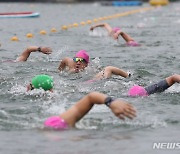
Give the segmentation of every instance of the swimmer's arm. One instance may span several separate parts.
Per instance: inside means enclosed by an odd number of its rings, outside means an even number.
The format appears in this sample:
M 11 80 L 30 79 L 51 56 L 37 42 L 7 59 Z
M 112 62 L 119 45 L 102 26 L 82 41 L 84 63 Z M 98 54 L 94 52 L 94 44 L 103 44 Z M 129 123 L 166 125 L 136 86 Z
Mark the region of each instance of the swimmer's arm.
M 31 46 L 27 48 L 22 52 L 22 54 L 15 60 L 19 62 L 23 61 L 27 61 L 28 57 L 30 56 L 31 52 L 36 52 L 37 51 L 41 52 L 45 54 L 51 54 L 52 53 L 52 49 L 48 47 L 41 47 L 35 46 Z
M 180 75 L 179 74 L 175 74 L 166 78 L 166 82 L 167 82 L 169 86 L 171 86 L 175 83 L 180 83 Z
M 121 69 L 120 69 L 116 67 L 111 66 L 107 66 L 105 69 L 105 76 L 107 73 L 107 78 L 112 77 L 110 76 L 114 74 L 115 75 L 119 75 L 125 78 L 129 77 L 129 73 L 126 72 Z
M 119 35 L 121 35 L 123 39 L 127 42 L 133 41 L 135 40 L 126 33 L 121 31 L 119 31 L 114 34 L 114 39 L 118 39 Z
M 69 109 L 65 112 L 60 115 L 60 117 L 64 119 L 69 125 L 70 126 L 74 126 L 76 122 L 80 120 L 82 118 L 90 111 L 94 104 L 99 104 L 97 105 L 104 104 L 105 102 L 106 97 L 107 99 L 107 95 L 97 92 L 92 92 L 90 93 L 84 97 Z M 124 117 L 127 117 L 131 119 L 136 116 L 135 113 L 136 112 L 132 105 L 131 105 L 124 101 L 120 100 L 114 100 L 109 106 L 111 110 L 115 115 L 121 119 L 124 119 Z
M 106 23 L 100 23 L 102 24 L 97 24 L 91 27 L 90 30 L 92 31 L 94 28 L 99 27 L 104 27 L 110 34 L 112 31 L 112 29 L 110 25 Z
M 63 59 L 60 61 L 59 68 L 58 66 L 59 71 L 63 71 L 64 70 L 67 65 L 68 67 L 68 62 L 69 58 L 67 57 Z

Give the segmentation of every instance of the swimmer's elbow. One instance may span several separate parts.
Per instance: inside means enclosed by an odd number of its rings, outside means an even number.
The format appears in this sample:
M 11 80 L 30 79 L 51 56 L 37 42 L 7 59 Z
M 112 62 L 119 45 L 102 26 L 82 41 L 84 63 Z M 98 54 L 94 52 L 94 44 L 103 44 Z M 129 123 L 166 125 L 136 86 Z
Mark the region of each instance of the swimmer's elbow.
M 92 92 L 87 95 L 89 103 L 92 105 L 97 104 L 103 104 L 104 102 L 105 97 L 106 99 L 106 95 L 95 91 L 96 92 Z
M 24 52 L 29 53 L 31 53 L 33 50 L 34 49 L 30 46 L 26 48 Z
M 106 23 L 105 23 L 102 25 L 105 27 L 110 25 Z
M 95 99 L 98 94 L 98 92 L 90 92 L 87 96 L 87 98 L 92 105 L 94 102 L 94 97 Z
M 59 65 L 58 69 L 61 71 L 63 71 L 65 69 L 66 65 L 66 61 L 64 60 L 62 60 Z

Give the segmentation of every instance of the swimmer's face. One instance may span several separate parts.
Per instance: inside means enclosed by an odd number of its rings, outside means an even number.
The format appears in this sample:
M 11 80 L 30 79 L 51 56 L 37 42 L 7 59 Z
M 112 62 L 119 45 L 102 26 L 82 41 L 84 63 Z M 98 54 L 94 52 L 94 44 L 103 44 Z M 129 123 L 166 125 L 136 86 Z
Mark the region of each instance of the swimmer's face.
M 79 58 L 75 57 L 76 58 L 73 58 L 74 63 L 75 61 L 75 72 L 80 72 L 78 71 L 84 70 L 85 66 L 86 68 L 88 64 L 85 59 L 81 58 Z
M 27 86 L 27 91 L 31 90 L 35 89 L 34 88 L 31 83 L 28 85 Z
M 29 91 L 35 89 L 31 83 L 27 85 L 27 91 Z M 53 89 L 51 89 L 47 91 L 53 92 Z

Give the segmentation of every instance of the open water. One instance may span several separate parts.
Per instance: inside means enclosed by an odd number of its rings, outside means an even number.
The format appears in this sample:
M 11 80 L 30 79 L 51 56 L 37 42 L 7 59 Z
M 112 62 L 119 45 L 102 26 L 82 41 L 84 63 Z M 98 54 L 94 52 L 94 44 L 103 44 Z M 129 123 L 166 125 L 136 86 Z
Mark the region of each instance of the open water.
M 89 20 L 145 7 L 150 7 L 148 3 L 135 7 L 122 7 L 102 6 L 97 3 L 79 4 L 35 3 L 0 3 L 0 8 L 1 12 L 14 12 L 29 11 L 40 12 L 40 18 L 26 18 L 0 19 L 0 41 L 1 45 L 0 50 L 0 136 L 0 154 L 66 154 L 117 154 L 121 153 L 146 154 L 158 153 L 162 154 L 167 153 L 175 153 L 179 154 L 178 146 L 175 150 L 160 149 L 153 149 L 153 143 L 180 143 L 180 135 L 179 131 L 180 127 L 180 87 L 177 83 L 164 92 L 159 94 L 154 94 L 148 97 L 142 98 L 131 98 L 127 96 L 127 89 L 134 84 L 148 85 L 161 80 L 175 73 L 179 74 L 180 62 L 180 3 L 176 3 L 172 3 L 165 7 L 159 7 L 150 11 L 138 13 L 123 17 L 102 21 L 108 23 L 113 27 L 120 26 L 122 30 L 128 33 L 137 41 L 141 43 L 141 47 L 127 47 L 121 37 L 117 43 L 108 37 L 105 31 L 98 29 L 92 33 L 89 32 L 90 25 L 80 26 L 63 31 L 61 30 L 61 26 Z M 43 129 L 43 122 L 48 116 L 57 115 L 64 111 L 85 95 L 92 91 L 99 91 L 112 96 L 123 99 L 133 104 L 137 110 L 137 117 L 133 120 L 122 121 L 115 117 L 106 106 L 96 106 L 78 123 L 75 129 L 71 129 L 67 131 L 48 131 Z M 60 60 L 66 56 L 73 57 L 76 51 L 82 49 L 87 50 L 91 57 L 90 66 L 82 73 L 71 75 L 67 73 L 59 73 L 57 69 Z M 131 78 L 125 79 L 115 76 L 110 79 L 87 85 L 84 81 L 91 79 L 94 74 L 104 67 L 109 65 L 115 66 L 131 72 L 133 74 Z M 55 88 L 54 93 L 44 92 L 40 90 L 35 90 L 30 92 L 26 92 L 26 86 L 34 75 L 41 73 L 49 74 L 54 78 L 55 84 Z M 32 53 L 27 62 L 17 63 L 7 62 L 15 59 L 29 45 L 45 46 L 49 46 L 53 49 L 53 53 L 49 56 L 38 53 Z M 19 42 L 13 42 L 9 39 L 16 34 L 19 39 Z M 29 39 L 25 37 L 28 32 L 34 33 L 34 37 Z M 47 35 L 39 35 L 40 30 L 46 30 Z M 56 33 L 49 32 L 53 27 L 57 29 Z

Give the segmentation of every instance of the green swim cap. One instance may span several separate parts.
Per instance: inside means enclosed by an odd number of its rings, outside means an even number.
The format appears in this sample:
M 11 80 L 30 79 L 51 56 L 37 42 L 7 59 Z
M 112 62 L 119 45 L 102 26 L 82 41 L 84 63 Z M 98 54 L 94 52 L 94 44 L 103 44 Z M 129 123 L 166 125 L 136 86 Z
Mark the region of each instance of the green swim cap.
M 41 88 L 45 90 L 45 91 L 48 90 L 52 89 L 53 87 L 53 80 L 50 76 L 46 75 L 39 75 L 35 76 L 32 80 L 32 83 L 33 87 L 37 89 Z

